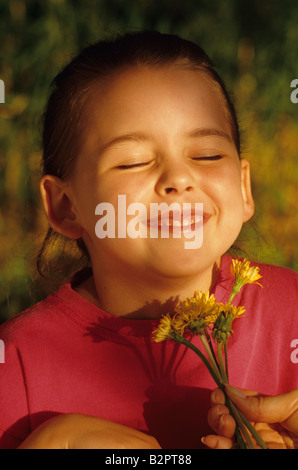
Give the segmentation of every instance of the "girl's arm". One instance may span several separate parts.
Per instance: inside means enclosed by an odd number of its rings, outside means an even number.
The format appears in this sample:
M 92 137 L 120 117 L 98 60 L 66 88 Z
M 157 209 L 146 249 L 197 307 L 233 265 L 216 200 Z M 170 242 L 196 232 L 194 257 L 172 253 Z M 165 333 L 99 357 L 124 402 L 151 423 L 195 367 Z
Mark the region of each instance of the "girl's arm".
M 81 414 L 63 414 L 50 419 L 45 422 L 32 432 L 18 448 L 21 449 L 159 449 L 161 448 L 155 438 L 146 434 L 126 426 L 95 417 Z

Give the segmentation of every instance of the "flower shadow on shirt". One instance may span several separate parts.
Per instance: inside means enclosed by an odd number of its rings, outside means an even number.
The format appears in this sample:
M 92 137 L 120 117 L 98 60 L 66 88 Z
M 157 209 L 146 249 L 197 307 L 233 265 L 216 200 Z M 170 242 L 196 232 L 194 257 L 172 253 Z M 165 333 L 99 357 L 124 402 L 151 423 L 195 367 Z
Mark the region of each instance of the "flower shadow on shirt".
M 210 432 L 207 422 L 207 414 L 210 398 L 210 389 L 200 387 L 200 370 L 199 361 L 193 360 L 193 372 L 189 367 L 189 362 L 183 377 L 185 364 L 193 353 L 184 346 L 167 340 L 161 343 L 154 343 L 147 331 L 145 335 L 140 335 L 140 329 L 137 323 L 128 321 L 129 327 L 129 334 L 122 333 L 123 322 L 116 322 L 111 317 L 111 326 L 109 330 L 109 320 L 105 317 L 103 326 L 100 321 L 91 323 L 87 328 L 85 335 L 91 337 L 93 342 L 101 342 L 106 341 L 115 342 L 116 352 L 120 342 L 122 347 L 121 352 L 121 357 L 115 352 L 117 359 L 115 366 L 115 373 L 122 368 L 126 370 L 127 381 L 133 384 L 136 380 L 140 386 L 139 377 L 144 376 L 141 382 L 145 386 L 140 392 L 140 400 L 142 400 L 143 416 L 139 416 L 139 423 L 143 422 L 146 429 L 139 429 L 155 437 L 163 448 L 197 448 L 201 446 L 200 437 Z M 166 314 L 176 303 L 176 299 L 170 299 L 163 307 L 157 300 L 145 306 L 148 313 L 163 309 Z M 134 312 L 125 318 L 129 320 L 136 318 L 138 312 Z M 152 331 L 155 327 L 157 322 L 152 322 Z M 123 393 L 128 393 L 127 388 L 123 387 Z M 130 403 L 131 397 L 127 395 L 127 402 Z M 123 423 L 131 427 L 131 422 Z M 132 357 L 132 352 L 135 356 L 136 362 Z M 117 329 L 114 325 L 122 325 Z
M 150 382 L 154 382 L 163 376 L 167 376 L 174 373 L 173 366 L 179 349 L 179 345 L 175 343 L 171 343 L 172 354 L 168 361 L 166 361 L 166 350 L 165 343 L 158 345 L 152 341 L 152 333 L 159 321 L 159 318 L 153 318 L 156 311 L 161 312 L 160 315 L 168 313 L 174 312 L 174 308 L 180 298 L 170 298 L 162 304 L 158 299 L 151 302 L 146 302 L 143 308 L 132 312 L 128 314 L 119 321 L 119 317 L 110 316 L 103 319 L 99 317 L 98 322 L 91 322 L 86 328 L 85 336 L 90 336 L 93 342 L 100 343 L 104 341 L 108 341 L 117 345 L 125 346 L 135 353 L 135 357 L 139 360 Z M 139 329 L 143 321 L 140 317 L 141 312 L 147 316 L 144 322 L 146 327 Z M 158 360 L 154 356 L 155 350 L 160 350 L 160 356 Z
M 149 387 L 146 391 L 146 395 L 148 399 L 144 404 L 144 417 L 148 428 L 149 434 L 155 437 L 163 449 L 195 449 L 202 448 L 201 437 L 213 433 L 207 422 L 207 414 L 210 404 L 210 390 L 205 388 L 186 386 L 181 386 L 169 383 L 169 385 L 163 384 L 155 384 Z

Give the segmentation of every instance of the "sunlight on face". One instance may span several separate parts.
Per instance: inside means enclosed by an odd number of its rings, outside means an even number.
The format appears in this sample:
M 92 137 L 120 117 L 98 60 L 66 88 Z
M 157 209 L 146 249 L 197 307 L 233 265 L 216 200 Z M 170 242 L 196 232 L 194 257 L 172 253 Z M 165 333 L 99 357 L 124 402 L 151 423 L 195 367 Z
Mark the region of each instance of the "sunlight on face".
M 132 270 L 148 277 L 158 274 L 171 277 L 192 275 L 204 271 L 210 271 L 221 255 L 227 251 L 236 239 L 244 221 L 250 217 L 245 204 L 246 187 L 243 183 L 243 172 L 222 101 L 214 87 L 202 73 L 170 67 L 159 69 L 142 67 L 127 69 L 111 79 L 103 86 L 99 85 L 94 95 L 88 115 L 88 125 L 82 152 L 77 162 L 71 182 L 75 207 L 84 230 L 83 238 L 90 253 L 93 265 L 128 273 Z M 203 203 L 204 221 L 204 238 L 202 247 L 196 250 L 184 250 L 185 237 L 177 238 L 111 238 L 97 239 L 94 227 L 98 219 L 95 215 L 95 207 L 102 202 L 110 203 L 117 209 L 118 195 L 125 195 L 127 204 L 139 202 L 149 209 L 150 203 Z

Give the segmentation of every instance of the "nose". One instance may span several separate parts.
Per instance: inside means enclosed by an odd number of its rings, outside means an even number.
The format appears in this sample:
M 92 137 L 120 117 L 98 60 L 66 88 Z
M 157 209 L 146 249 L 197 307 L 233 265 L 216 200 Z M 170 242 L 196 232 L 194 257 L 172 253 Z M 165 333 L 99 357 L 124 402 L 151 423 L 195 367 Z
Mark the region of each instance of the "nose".
M 194 188 L 194 182 L 190 170 L 181 164 L 174 163 L 171 161 L 165 164 L 164 164 L 157 182 L 155 189 L 158 194 L 162 196 L 166 195 L 170 193 L 180 195 L 186 192 L 192 191 Z

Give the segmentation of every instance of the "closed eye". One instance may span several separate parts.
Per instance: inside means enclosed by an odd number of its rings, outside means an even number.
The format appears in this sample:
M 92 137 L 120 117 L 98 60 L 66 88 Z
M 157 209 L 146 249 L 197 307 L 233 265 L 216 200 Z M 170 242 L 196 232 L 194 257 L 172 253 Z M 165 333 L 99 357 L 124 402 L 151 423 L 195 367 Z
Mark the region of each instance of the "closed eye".
M 148 165 L 148 164 L 152 162 L 142 162 L 140 163 L 136 163 L 123 165 L 119 165 L 115 168 L 118 169 L 127 169 L 136 168 Z
M 212 156 L 208 156 L 194 157 L 193 160 L 200 161 L 214 161 L 222 159 L 224 157 L 221 155 L 214 155 Z

